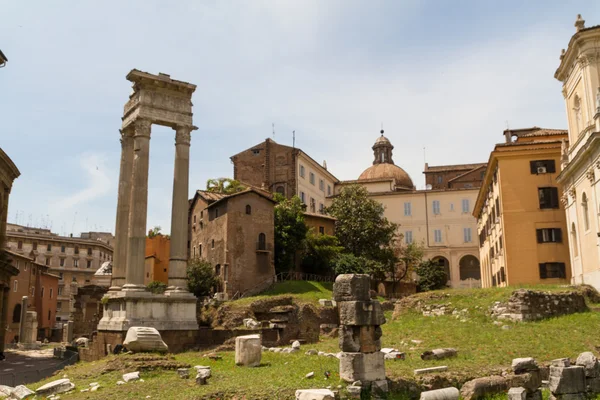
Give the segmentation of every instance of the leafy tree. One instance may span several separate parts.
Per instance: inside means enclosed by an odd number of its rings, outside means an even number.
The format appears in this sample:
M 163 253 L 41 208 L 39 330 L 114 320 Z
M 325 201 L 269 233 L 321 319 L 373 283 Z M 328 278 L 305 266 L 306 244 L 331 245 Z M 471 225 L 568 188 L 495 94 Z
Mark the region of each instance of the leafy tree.
M 160 226 L 156 226 L 149 230 L 148 233 L 147 237 L 149 238 L 153 238 L 161 234 L 162 233 L 160 233 L 162 229 Z
M 333 200 L 332 204 L 327 210 L 329 214 L 336 218 L 335 231 L 340 243 L 347 251 L 358 257 L 363 257 L 380 263 L 379 269 L 387 269 L 392 268 L 396 262 L 393 247 L 396 236 L 398 225 L 389 221 L 384 215 L 384 206 L 376 201 L 368 197 L 368 191 L 364 187 L 357 185 L 351 185 L 343 188 L 338 196 Z
M 290 199 L 286 199 L 281 195 L 276 193 L 274 198 L 278 203 L 275 207 L 274 211 L 275 251 L 275 267 L 277 272 L 287 272 L 295 266 L 296 254 L 301 249 L 308 230 L 304 222 L 304 206 L 299 197 L 295 196 Z
M 339 244 L 338 239 L 334 236 L 316 233 L 311 228 L 308 232 L 304 241 L 304 246 L 302 264 L 302 270 L 308 273 L 332 275 L 334 272 L 334 262 L 336 258 L 343 249 Z
M 218 278 L 214 273 L 213 267 L 208 261 L 198 258 L 193 258 L 188 263 L 187 270 L 188 286 L 188 290 L 197 297 L 202 297 L 210 295 L 212 289 L 218 286 L 220 282 Z
M 207 180 L 206 190 L 210 192 L 224 194 L 233 194 L 241 191 L 246 189 L 246 187 L 238 181 L 233 179 L 227 178 L 218 178 L 216 179 L 211 179 Z
M 440 289 L 445 288 L 448 278 L 444 266 L 437 262 L 430 260 L 426 260 L 417 267 L 416 272 L 418 276 L 417 289 L 420 292 Z
M 371 260 L 367 259 L 363 257 L 358 257 L 350 253 L 340 253 L 333 261 L 333 266 L 335 275 L 344 274 L 353 274 L 370 273 L 374 268 L 375 263 Z
M 148 291 L 155 294 L 163 294 L 166 290 L 168 285 L 163 282 L 159 281 L 151 281 L 147 286 Z

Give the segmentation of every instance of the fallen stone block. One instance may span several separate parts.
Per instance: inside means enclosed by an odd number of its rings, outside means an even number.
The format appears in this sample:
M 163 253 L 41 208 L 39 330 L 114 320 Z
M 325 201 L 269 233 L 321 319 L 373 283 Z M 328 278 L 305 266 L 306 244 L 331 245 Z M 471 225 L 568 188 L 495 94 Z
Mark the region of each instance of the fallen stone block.
M 370 353 L 378 351 L 381 349 L 380 339 L 382 335 L 382 329 L 378 326 L 357 326 L 341 325 L 339 329 L 339 346 L 342 351 L 349 352 L 357 352 Z
M 299 350 L 301 347 L 301 343 L 297 340 L 293 342 L 291 346 L 293 348 L 291 349 Z
M 571 365 L 570 359 L 568 358 L 558 358 L 560 359 L 555 359 L 551 361 L 551 365 L 553 366 L 562 367 L 570 367 Z
M 9 386 L 4 385 L 0 385 L 0 397 L 6 397 L 10 395 L 14 388 Z
M 382 325 L 386 322 L 383 310 L 380 303 L 377 301 L 346 301 L 339 304 L 339 316 L 341 325 L 376 326 Z
M 517 374 L 510 374 L 505 377 L 509 382 L 509 387 L 522 387 L 526 389 L 528 393 L 533 393 L 539 389 L 542 385 L 542 381 L 541 377 L 542 375 L 540 370 L 536 370 Z
M 598 360 L 592 352 L 584 352 L 579 355 L 576 361 L 576 365 L 584 367 L 586 377 L 594 378 L 600 376 L 599 365 Z
M 133 372 L 125 374 L 122 375 L 123 381 L 126 382 L 138 380 L 140 379 L 140 375 L 139 371 L 135 371 L 137 372 Z
M 458 400 L 460 395 L 460 391 L 454 387 L 450 387 L 448 388 L 444 388 L 440 389 L 421 392 L 420 400 Z
M 19 385 L 14 388 L 10 395 L 9 399 L 12 400 L 20 400 L 25 399 L 31 396 L 35 395 L 35 392 L 23 385 Z
M 295 396 L 296 400 L 335 400 L 335 393 L 328 389 L 304 389 L 295 391 Z
M 499 376 L 491 376 L 487 377 L 477 378 L 467 382 L 461 387 L 460 391 L 461 397 L 465 400 L 472 400 L 502 393 L 506 393 L 509 389 L 509 384 L 506 378 Z
M 36 390 L 36 395 L 43 396 L 47 396 L 55 394 L 63 393 L 75 389 L 75 384 L 71 383 L 70 379 L 60 379 L 48 383 L 42 386 Z
M 132 327 L 128 329 L 123 345 L 130 351 L 135 353 L 140 352 L 168 352 L 168 347 L 164 342 L 159 332 L 155 328 L 147 327 Z
M 207 384 L 207 380 L 211 377 L 211 370 L 209 369 L 199 369 L 198 371 L 197 369 L 197 374 L 195 380 L 196 380 L 196 384 L 201 385 L 205 385 Z
M 342 352 L 340 355 L 340 378 L 347 382 L 353 382 L 359 380 L 363 382 L 369 382 L 382 380 L 386 380 L 385 373 L 384 354 L 380 352 L 370 353 L 354 353 Z
M 245 336 L 238 336 L 235 340 L 235 364 L 240 366 L 255 367 L 260 365 L 262 349 L 261 344 L 261 337 L 258 335 L 247 335 Z
M 586 391 L 585 378 L 585 370 L 583 366 L 557 367 L 551 366 L 549 376 L 549 388 L 552 393 L 556 395 L 583 393 Z
M 90 388 L 90 391 L 94 392 L 95 391 L 96 391 L 102 386 L 98 385 L 96 386 L 94 386 Z
M 183 379 L 188 379 L 190 375 L 190 372 L 188 368 L 179 368 L 177 371 L 179 377 Z
M 398 352 L 398 349 L 392 348 L 382 348 L 380 351 L 385 354 L 393 352 Z
M 314 349 L 309 349 L 309 350 L 305 352 L 305 355 L 311 356 L 313 355 L 317 355 L 318 353 L 318 351 Z
M 527 398 L 527 391 L 525 388 L 521 387 L 514 387 L 509 389 L 508 394 L 508 400 L 526 400 Z
M 404 352 L 402 352 L 395 351 L 383 355 L 385 359 L 396 360 L 405 360 L 406 356 Z
M 442 372 L 449 370 L 447 366 L 436 366 L 438 367 L 434 367 L 419 369 L 415 369 L 414 372 L 415 375 L 419 375 L 431 373 Z
M 336 278 L 333 289 L 333 297 L 336 302 L 349 301 L 366 301 L 370 300 L 370 279 L 369 275 L 363 274 L 341 274 Z
M 530 357 L 525 358 L 517 358 L 512 360 L 511 366 L 514 372 L 518 374 L 519 373 L 531 371 L 540 369 L 538 365 L 534 358 Z
M 454 357 L 457 356 L 457 350 L 453 348 L 442 348 L 440 349 L 435 349 L 428 351 L 423 352 L 421 355 L 421 360 L 436 360 Z

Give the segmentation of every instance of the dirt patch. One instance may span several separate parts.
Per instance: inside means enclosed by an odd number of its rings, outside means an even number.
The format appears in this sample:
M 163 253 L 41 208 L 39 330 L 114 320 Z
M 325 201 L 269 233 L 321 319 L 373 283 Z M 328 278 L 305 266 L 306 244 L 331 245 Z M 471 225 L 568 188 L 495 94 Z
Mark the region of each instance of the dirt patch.
M 289 296 L 279 296 L 270 298 L 258 300 L 251 303 L 249 307 L 251 308 L 254 313 L 267 313 L 272 309 L 276 307 L 287 306 L 291 306 L 294 304 L 293 297 Z
M 102 374 L 114 371 L 119 371 L 156 370 L 175 370 L 181 368 L 191 368 L 190 364 L 178 361 L 171 355 L 141 354 L 136 354 L 134 355 L 120 355 L 108 361 L 101 372 Z
M 214 328 L 235 329 L 243 325 L 243 320 L 247 318 L 255 318 L 255 316 L 251 309 L 247 307 L 233 307 L 229 304 L 225 304 L 218 308 L 212 321 L 211 326 Z

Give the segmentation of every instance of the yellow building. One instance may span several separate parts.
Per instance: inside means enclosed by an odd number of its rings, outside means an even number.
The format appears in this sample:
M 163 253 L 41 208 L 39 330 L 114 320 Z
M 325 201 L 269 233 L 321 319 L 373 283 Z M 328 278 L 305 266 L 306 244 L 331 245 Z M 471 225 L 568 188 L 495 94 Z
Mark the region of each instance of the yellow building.
M 383 204 L 385 208 L 385 218 L 400 225 L 399 230 L 405 243 L 419 243 L 423 245 L 425 258 L 435 260 L 445 266 L 449 285 L 454 288 L 465 287 L 480 287 L 479 253 L 476 239 L 476 221 L 472 214 L 472 209 L 478 193 L 478 187 L 454 188 L 449 187 L 429 190 L 416 190 L 411 178 L 403 169 L 395 164 L 392 158 L 393 145 L 382 133 L 372 148 L 374 152 L 374 163 L 362 173 L 357 180 L 339 182 L 334 188 L 337 195 L 345 185 L 359 184 L 368 190 L 371 198 Z M 444 173 L 456 174 L 459 169 L 463 175 L 472 170 L 480 177 L 483 164 L 475 164 L 464 170 L 465 165 L 453 166 L 444 166 Z
M 560 56 L 560 64 L 554 77 L 563 83 L 562 90 L 565 101 L 568 122 L 569 148 L 564 147 L 562 170 L 557 180 L 563 187 L 565 194 L 563 200 L 566 205 L 566 218 L 569 229 L 570 257 L 573 270 L 573 284 L 590 284 L 600 290 L 600 186 L 598 182 L 600 175 L 600 58 L 599 54 L 600 26 L 585 28 L 584 21 L 579 15 L 575 24 L 576 32 L 571 38 L 567 48 Z
M 557 183 L 558 168 L 561 158 L 561 147 L 567 138 L 567 131 L 535 128 L 504 131 L 506 143 L 497 144 L 490 156 L 485 176 L 472 214 L 477 218 L 477 230 L 479 237 L 482 287 L 544 283 L 568 283 L 571 276 L 565 214 L 560 200 L 562 192 Z

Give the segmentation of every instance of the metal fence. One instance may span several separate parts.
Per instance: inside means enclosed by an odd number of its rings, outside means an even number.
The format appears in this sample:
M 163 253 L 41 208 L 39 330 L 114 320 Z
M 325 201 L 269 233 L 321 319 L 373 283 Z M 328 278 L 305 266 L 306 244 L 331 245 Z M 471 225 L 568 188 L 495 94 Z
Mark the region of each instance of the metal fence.
M 13 387 L 30 383 L 36 382 L 51 376 L 57 371 L 62 369 L 69 365 L 75 364 L 79 358 L 77 352 L 67 350 L 63 352 L 64 356 L 64 360 L 59 363 L 41 369 L 29 368 L 27 370 L 14 373 L 10 372 L 0 374 L 0 384 Z

